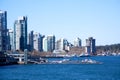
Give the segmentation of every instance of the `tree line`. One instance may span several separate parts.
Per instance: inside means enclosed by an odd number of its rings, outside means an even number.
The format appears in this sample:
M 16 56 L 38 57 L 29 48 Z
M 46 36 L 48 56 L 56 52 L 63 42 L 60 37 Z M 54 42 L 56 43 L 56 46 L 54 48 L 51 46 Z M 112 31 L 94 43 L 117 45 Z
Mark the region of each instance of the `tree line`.
M 118 53 L 120 52 L 120 44 L 113 44 L 111 45 L 99 46 L 96 47 L 97 53 L 107 52 Z

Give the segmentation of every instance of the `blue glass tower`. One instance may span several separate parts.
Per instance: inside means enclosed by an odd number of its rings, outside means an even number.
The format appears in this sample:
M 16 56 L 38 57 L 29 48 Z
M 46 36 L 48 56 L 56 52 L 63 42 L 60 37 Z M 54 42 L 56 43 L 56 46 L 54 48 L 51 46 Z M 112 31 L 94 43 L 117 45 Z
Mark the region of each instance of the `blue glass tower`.
M 7 27 L 7 12 L 5 11 L 1 11 L 0 9 L 0 51 L 6 51 L 7 49 L 7 44 L 8 46 L 7 41 L 7 30 L 8 32 Z
M 90 38 L 86 39 L 86 51 L 88 54 L 92 54 L 95 55 L 96 51 L 96 46 L 95 39 L 92 38 L 94 37 L 88 37 Z
M 50 35 L 48 36 L 47 37 L 47 47 L 48 51 L 53 52 L 51 51 L 55 50 L 55 36 L 54 35 Z
M 29 49 L 27 50 L 32 51 L 33 51 L 34 47 L 33 49 L 34 45 L 34 35 L 32 30 L 29 34 Z

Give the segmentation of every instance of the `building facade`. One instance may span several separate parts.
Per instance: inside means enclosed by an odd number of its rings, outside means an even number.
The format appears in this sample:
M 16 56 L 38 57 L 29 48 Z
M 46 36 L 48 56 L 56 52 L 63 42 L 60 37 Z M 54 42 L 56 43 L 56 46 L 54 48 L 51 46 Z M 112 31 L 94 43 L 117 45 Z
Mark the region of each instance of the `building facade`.
M 29 34 L 29 38 L 28 36 L 29 40 L 28 45 L 29 50 L 28 48 L 29 51 L 33 51 L 34 47 L 34 34 L 33 33 L 35 32 L 31 31 Z
M 14 26 L 14 44 L 15 50 L 20 50 L 24 51 L 24 49 L 27 49 L 27 17 L 23 16 L 21 17 L 19 17 L 18 20 L 15 21 Z
M 14 41 L 13 38 L 14 40 L 13 35 L 13 31 L 14 30 L 10 29 L 8 31 L 8 50 L 12 50 L 13 52 L 14 48 Z
M 93 54 L 93 56 L 96 52 L 96 45 L 95 41 L 97 40 L 93 39 L 93 37 L 88 37 L 90 38 L 86 39 L 86 53 L 91 54 Z
M 5 11 L 0 10 L 0 51 L 6 51 L 7 49 L 8 44 L 7 43 L 7 39 L 8 41 L 7 36 L 7 30 L 8 32 L 7 27 L 7 12 Z
M 64 50 L 64 39 L 62 38 L 58 40 L 57 39 L 55 46 L 55 50 Z
M 80 38 L 76 38 L 74 41 L 74 46 L 77 47 L 81 47 L 82 46 L 81 43 L 81 39 Z
M 43 38 L 41 34 L 37 33 L 35 33 L 34 36 L 34 44 L 33 42 L 34 46 L 34 48 L 37 52 L 38 51 L 42 52 L 43 50 L 43 43 L 42 45 L 43 41 Z
M 54 49 L 55 51 L 55 36 L 54 35 L 51 35 L 47 36 L 47 51 L 53 52 Z
M 62 38 L 56 41 L 56 50 L 62 50 L 69 51 L 69 43 L 66 39 Z
M 48 50 L 47 38 L 45 38 L 47 37 L 43 38 L 43 51 L 45 52 L 49 51 Z

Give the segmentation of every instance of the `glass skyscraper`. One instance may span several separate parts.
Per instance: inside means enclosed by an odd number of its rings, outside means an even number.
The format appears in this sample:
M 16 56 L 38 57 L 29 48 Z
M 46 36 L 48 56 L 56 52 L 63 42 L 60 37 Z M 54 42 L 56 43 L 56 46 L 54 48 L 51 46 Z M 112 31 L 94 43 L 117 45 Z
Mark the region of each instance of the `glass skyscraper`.
M 14 43 L 13 36 L 13 31 L 14 30 L 10 29 L 8 31 L 8 50 L 14 50 L 14 46 L 13 41 Z
M 51 51 L 55 50 L 55 36 L 54 35 L 50 35 L 48 36 L 47 37 L 47 47 L 48 51 L 53 52 Z
M 43 38 L 43 51 L 46 52 L 48 51 L 47 47 L 48 49 L 47 45 L 48 46 L 47 42 L 47 38 L 45 38 L 47 37 Z
M 41 34 L 37 33 L 35 33 L 34 36 L 34 49 L 41 52 L 43 51 L 43 36 Z
M 15 50 L 20 50 L 24 51 L 24 49 L 27 49 L 27 17 L 23 16 L 21 17 L 19 17 L 18 20 L 15 21 L 14 26 L 14 44 Z
M 7 12 L 5 11 L 0 10 L 0 51 L 6 51 L 7 49 L 7 44 L 8 46 L 7 41 L 7 30 L 8 32 L 7 27 Z
M 90 53 L 94 55 L 96 52 L 96 51 L 95 39 L 92 38 L 94 37 L 88 37 L 90 38 L 86 39 L 86 53 L 90 54 Z
M 67 39 L 62 38 L 58 40 L 57 39 L 56 46 L 56 50 L 63 50 L 68 51 L 68 47 L 69 47 Z
M 29 46 L 29 50 L 28 48 L 29 51 L 33 51 L 34 47 L 33 49 L 34 45 L 34 35 L 32 30 L 29 34 L 29 44 L 28 42 Z
M 81 47 L 81 39 L 80 38 L 76 38 L 74 41 L 74 46 L 77 47 Z

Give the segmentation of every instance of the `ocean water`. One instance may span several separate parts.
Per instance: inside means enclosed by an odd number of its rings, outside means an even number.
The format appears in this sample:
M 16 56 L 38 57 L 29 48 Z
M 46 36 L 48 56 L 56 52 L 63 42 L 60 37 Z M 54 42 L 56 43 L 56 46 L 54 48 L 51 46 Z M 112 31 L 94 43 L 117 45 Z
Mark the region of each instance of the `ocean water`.
M 87 57 L 104 63 L 102 64 L 40 64 L 34 65 L 36 64 L 20 65 L 16 65 L 4 66 L 0 66 L 0 80 L 120 80 L 120 56 L 97 56 L 95 57 Z M 78 57 L 80 58 L 75 58 L 72 60 L 76 59 L 80 60 L 86 58 L 84 57 Z

